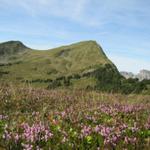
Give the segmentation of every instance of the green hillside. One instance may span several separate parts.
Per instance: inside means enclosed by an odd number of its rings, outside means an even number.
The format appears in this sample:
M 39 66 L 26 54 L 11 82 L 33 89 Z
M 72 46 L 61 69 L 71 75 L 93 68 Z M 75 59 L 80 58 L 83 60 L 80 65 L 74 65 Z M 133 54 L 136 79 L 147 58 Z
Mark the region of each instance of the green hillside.
M 57 77 L 63 76 L 67 76 L 71 75 L 78 74 L 80 75 L 85 73 L 94 71 L 96 69 L 101 66 L 103 66 L 106 64 L 111 64 L 114 68 L 114 66 L 111 61 L 107 58 L 102 49 L 95 41 L 86 41 L 77 43 L 70 45 L 48 50 L 36 50 L 30 49 L 25 46 L 20 42 L 16 41 L 12 41 L 0 44 L 0 64 L 1 80 L 8 81 L 29 81 L 41 79 L 41 80 L 52 79 L 59 78 Z
M 9 42 L 1 43 L 0 46 L 0 63 L 8 63 L 10 60 L 10 62 L 13 61 L 13 60 L 16 56 L 17 54 L 18 56 L 22 54 L 28 50 L 30 49 L 28 48 L 19 41 L 7 41 Z

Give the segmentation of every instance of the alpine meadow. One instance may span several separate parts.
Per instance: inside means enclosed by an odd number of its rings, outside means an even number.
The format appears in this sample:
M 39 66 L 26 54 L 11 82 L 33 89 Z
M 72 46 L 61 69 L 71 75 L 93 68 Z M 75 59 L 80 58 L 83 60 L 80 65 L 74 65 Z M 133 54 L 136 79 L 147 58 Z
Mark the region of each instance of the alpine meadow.
M 0 87 L 0 150 L 150 150 L 150 62 L 149 60 L 150 52 L 149 36 L 150 32 L 149 24 L 150 4 L 148 0 L 120 0 L 113 1 L 109 0 L 104 1 L 100 0 L 65 0 L 61 1 L 57 0 L 16 0 L 12 1 L 8 0 L 0 0 Z

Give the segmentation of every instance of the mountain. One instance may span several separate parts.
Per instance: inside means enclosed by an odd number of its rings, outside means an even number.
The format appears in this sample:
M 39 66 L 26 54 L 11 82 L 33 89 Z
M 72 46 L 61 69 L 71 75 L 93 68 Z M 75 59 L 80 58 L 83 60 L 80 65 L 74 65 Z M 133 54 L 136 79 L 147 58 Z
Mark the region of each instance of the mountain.
M 139 79 L 140 81 L 144 79 L 146 79 L 150 80 L 150 71 L 146 70 L 140 70 L 140 71 L 135 77 Z
M 8 55 L 12 55 L 17 53 L 22 52 L 28 49 L 22 42 L 18 41 L 7 41 L 9 42 L 0 43 L 0 56 Z
M 36 50 L 26 47 L 22 42 L 16 41 L 8 41 L 10 42 L 0 43 L 0 81 L 5 82 L 11 82 L 20 83 L 29 82 L 36 86 L 42 86 L 46 87 L 50 82 L 57 81 L 52 85 L 62 84 L 74 86 L 78 88 L 83 88 L 91 86 L 96 86 L 98 78 L 100 79 L 99 74 L 105 76 L 103 72 L 112 72 L 108 74 L 112 77 L 117 75 L 119 77 L 120 75 L 117 69 L 113 63 L 108 59 L 101 47 L 97 42 L 93 41 L 84 41 L 69 45 L 47 50 Z M 71 81 L 71 84 L 67 83 Z M 95 77 L 96 74 L 98 77 Z M 58 84 L 58 80 L 60 81 Z
M 141 81 L 145 79 L 150 80 L 150 71 L 146 70 L 142 69 L 144 70 L 139 70 L 141 71 L 137 74 L 134 74 L 130 72 L 120 72 L 122 76 L 124 76 L 126 79 L 131 78 L 137 78 Z
M 131 78 L 135 78 L 135 75 L 131 72 L 127 72 L 124 71 L 120 72 L 122 76 L 123 76 L 127 79 Z
M 9 42 L 0 43 L 0 63 L 5 63 L 3 62 L 7 63 L 8 60 L 12 58 L 12 57 L 23 53 L 28 50 L 30 49 L 26 47 L 22 42 L 18 41 L 7 41 Z

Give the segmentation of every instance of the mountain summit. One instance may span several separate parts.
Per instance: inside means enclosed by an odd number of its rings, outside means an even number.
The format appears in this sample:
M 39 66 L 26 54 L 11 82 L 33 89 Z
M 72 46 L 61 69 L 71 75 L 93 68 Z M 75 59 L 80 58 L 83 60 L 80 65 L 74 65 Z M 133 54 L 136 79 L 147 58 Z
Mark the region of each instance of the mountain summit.
M 79 87 L 91 85 L 89 86 L 95 86 L 96 82 L 95 74 L 102 74 L 102 72 L 111 71 L 113 75 L 120 75 L 117 69 L 113 63 L 108 59 L 100 45 L 93 41 L 84 41 L 69 45 L 47 50 L 35 50 L 27 48 L 24 44 L 18 41 L 11 41 L 0 44 L 0 57 L 3 58 L 5 54 L 5 59 L 1 59 L 0 64 L 0 72 L 8 72 L 4 74 L 1 73 L 1 80 L 9 81 L 22 82 L 28 81 L 33 83 L 37 85 L 41 84 L 43 85 L 48 82 L 52 80 L 64 79 L 64 77 L 69 77 L 71 80 L 71 85 Z M 100 70 L 98 69 L 103 68 Z M 96 71 L 99 70 L 99 72 Z
M 17 53 L 20 52 L 21 52 L 27 49 L 27 48 L 22 42 L 18 41 L 7 41 L 9 42 L 0 43 L 0 56 L 8 55 L 12 55 Z

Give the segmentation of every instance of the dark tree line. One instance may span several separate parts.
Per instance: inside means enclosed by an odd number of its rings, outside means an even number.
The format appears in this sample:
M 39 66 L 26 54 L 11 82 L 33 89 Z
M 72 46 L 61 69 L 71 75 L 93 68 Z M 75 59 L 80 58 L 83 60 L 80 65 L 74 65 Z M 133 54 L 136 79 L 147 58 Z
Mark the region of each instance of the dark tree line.
M 145 90 L 147 90 L 148 85 L 150 85 L 150 80 L 146 80 L 140 81 L 137 79 L 126 79 L 122 76 L 120 74 L 116 69 L 111 66 L 111 65 L 108 64 L 104 66 L 106 67 L 102 67 L 96 70 L 90 74 L 90 75 L 94 76 L 97 80 L 97 83 L 95 87 L 94 86 L 94 90 L 99 90 L 109 92 L 117 92 L 125 94 L 134 93 L 139 93 Z M 90 88 L 89 85 L 88 88 Z
M 11 66 L 17 64 L 21 64 L 23 62 L 21 61 L 16 61 L 18 62 L 10 63 L 0 63 L 0 67 L 2 67 L 5 66 L 3 67 L 7 66 Z
M 63 76 L 58 78 L 57 77 L 54 81 L 53 79 L 52 82 L 51 81 L 47 88 L 48 89 L 52 89 L 62 86 L 67 86 L 67 87 L 71 85 L 71 79 L 68 77 Z
M 0 77 L 4 75 L 10 74 L 9 73 L 9 71 L 1 71 L 0 69 Z
M 97 81 L 95 86 L 93 87 L 92 88 L 89 84 L 86 88 L 87 89 L 94 90 L 98 90 L 107 92 L 120 93 L 126 94 L 133 93 L 139 93 L 145 90 L 147 90 L 148 86 L 149 84 L 150 86 L 150 80 L 146 80 L 140 81 L 137 79 L 126 79 L 122 76 L 120 74 L 114 66 L 109 64 L 106 64 L 106 65 L 102 67 L 102 66 L 95 70 L 95 71 L 82 74 L 77 74 L 66 76 L 62 76 L 52 80 L 53 79 L 44 79 L 46 80 L 38 79 L 30 81 L 25 81 L 28 82 L 33 83 L 38 82 L 49 83 L 47 89 L 52 89 L 57 88 L 62 86 L 69 87 L 71 84 L 72 86 L 72 81 L 73 79 L 78 80 L 85 77 L 94 77 Z
M 53 81 L 52 79 L 36 79 L 32 80 L 22 80 L 22 82 L 31 83 L 38 83 L 36 82 L 41 83 L 49 83 Z

